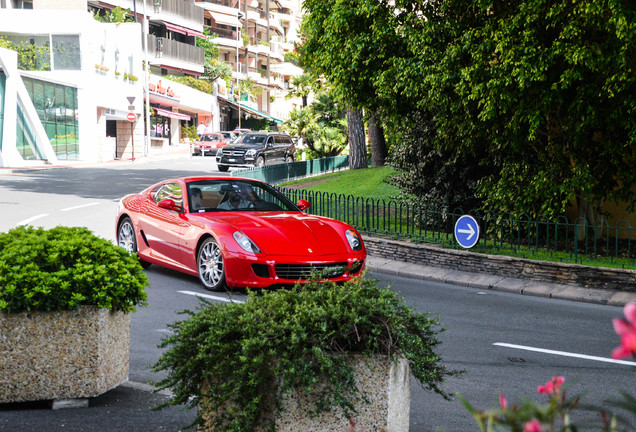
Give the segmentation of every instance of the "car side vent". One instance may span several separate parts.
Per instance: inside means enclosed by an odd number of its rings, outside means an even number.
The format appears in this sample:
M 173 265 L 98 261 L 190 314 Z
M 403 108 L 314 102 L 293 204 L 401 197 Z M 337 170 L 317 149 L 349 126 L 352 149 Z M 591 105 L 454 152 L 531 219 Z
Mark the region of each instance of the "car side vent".
M 143 240 L 146 246 L 149 247 L 150 247 L 149 243 L 147 239 L 143 230 L 140 231 L 140 232 Z

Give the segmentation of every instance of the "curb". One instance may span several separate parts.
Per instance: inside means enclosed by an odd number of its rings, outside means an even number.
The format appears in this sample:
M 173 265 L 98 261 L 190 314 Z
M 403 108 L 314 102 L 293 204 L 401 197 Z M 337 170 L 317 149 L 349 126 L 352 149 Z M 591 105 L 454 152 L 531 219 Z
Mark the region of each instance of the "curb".
M 483 290 L 490 290 L 525 295 L 614 306 L 621 306 L 631 302 L 636 302 L 636 293 L 603 289 L 593 289 L 577 286 L 531 281 L 508 277 L 467 272 L 396 261 L 369 255 L 367 259 L 367 268 L 372 271 L 385 274 L 420 280 L 456 285 Z

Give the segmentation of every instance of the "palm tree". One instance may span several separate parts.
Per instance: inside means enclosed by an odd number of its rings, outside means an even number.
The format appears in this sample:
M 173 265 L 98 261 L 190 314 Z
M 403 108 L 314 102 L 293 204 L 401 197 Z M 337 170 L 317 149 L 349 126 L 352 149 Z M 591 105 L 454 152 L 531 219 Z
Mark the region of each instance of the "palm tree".
M 307 106 L 307 99 L 309 94 L 314 91 L 319 87 L 319 83 L 311 74 L 307 73 L 300 74 L 302 75 L 292 77 L 290 81 L 291 87 L 286 97 L 287 98 L 297 97 L 301 97 L 303 104 L 302 103 L 303 108 Z

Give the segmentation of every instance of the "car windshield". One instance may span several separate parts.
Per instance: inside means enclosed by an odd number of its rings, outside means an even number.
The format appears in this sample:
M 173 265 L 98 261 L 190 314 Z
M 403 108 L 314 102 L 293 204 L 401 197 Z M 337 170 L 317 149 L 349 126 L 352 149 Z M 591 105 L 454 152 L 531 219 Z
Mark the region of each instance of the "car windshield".
M 202 135 L 201 137 L 201 141 L 218 141 L 219 139 L 218 135 Z
M 246 144 L 250 145 L 257 144 L 262 144 L 266 141 L 267 135 L 261 134 L 245 134 L 240 136 L 236 143 L 241 144 Z
M 190 213 L 196 213 L 230 211 L 300 211 L 288 198 L 267 184 L 255 181 L 230 179 L 216 179 L 214 180 L 198 180 L 187 183 L 187 193 Z

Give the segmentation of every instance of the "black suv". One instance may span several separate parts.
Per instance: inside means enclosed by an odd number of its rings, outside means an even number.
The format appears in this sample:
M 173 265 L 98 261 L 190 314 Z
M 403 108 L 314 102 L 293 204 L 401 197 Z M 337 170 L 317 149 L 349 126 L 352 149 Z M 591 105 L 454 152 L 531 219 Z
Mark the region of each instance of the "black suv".
M 259 167 L 267 164 L 288 163 L 294 162 L 295 158 L 295 147 L 289 135 L 284 133 L 263 131 L 261 132 L 252 132 L 241 135 L 234 143 L 226 145 L 217 151 L 216 155 L 216 159 L 218 170 L 222 172 L 228 171 L 229 167 Z

